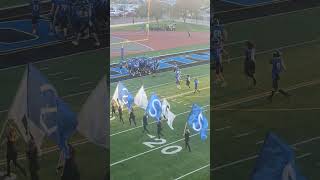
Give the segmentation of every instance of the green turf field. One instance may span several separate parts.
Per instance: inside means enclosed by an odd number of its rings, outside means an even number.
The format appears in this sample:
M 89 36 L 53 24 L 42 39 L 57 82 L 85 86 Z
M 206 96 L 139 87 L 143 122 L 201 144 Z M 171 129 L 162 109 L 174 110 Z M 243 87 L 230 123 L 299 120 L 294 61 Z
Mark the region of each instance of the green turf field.
M 211 172 L 214 179 L 222 180 L 239 179 L 250 179 L 250 175 L 254 167 L 256 156 L 263 142 L 266 133 L 270 131 L 274 132 L 294 148 L 296 156 L 296 163 L 307 179 L 319 179 L 320 158 L 319 153 L 320 147 L 319 126 L 320 104 L 319 100 L 320 80 L 319 63 L 320 55 L 320 26 L 316 23 L 320 13 L 319 7 L 309 10 L 261 18 L 225 25 L 229 36 L 227 49 L 230 54 L 231 64 L 224 64 L 224 74 L 229 86 L 217 89 L 217 94 L 213 99 L 215 105 L 211 114 L 213 118 L 211 137 L 215 139 L 211 145 L 213 160 Z M 281 75 L 280 87 L 289 91 L 292 96 L 288 99 L 278 94 L 273 98 L 273 102 L 269 103 L 266 98 L 271 92 L 271 68 L 269 62 L 272 56 L 272 52 L 277 48 L 281 49 L 288 70 Z M 256 62 L 256 68 L 257 88 L 248 89 L 248 84 L 243 72 L 243 55 L 244 45 L 242 40 L 251 40 L 255 42 L 257 51 Z
M 36 63 L 34 65 L 39 68 L 42 73 L 47 76 L 49 80 L 55 87 L 58 92 L 59 96 L 63 98 L 71 107 L 74 111 L 78 113 L 88 96 L 90 92 L 94 89 L 105 73 L 106 68 L 107 60 L 107 49 L 94 51 L 51 60 L 46 62 Z M 77 133 L 71 138 L 70 142 L 74 145 L 76 152 L 76 159 L 81 175 L 81 179 L 103 179 L 106 172 L 107 159 L 107 151 L 88 142 Z M 3 127 L 3 123 L 6 118 L 8 109 L 14 98 L 20 80 L 24 72 L 25 66 L 0 70 L 0 81 L 6 85 L 1 87 L 0 106 L 1 129 Z M 59 179 L 55 170 L 58 160 L 59 152 L 56 148 L 54 143 L 50 141 L 44 141 L 42 148 L 42 155 L 40 161 L 40 179 L 53 180 Z M 25 142 L 20 137 L 19 142 L 19 153 L 21 158 L 20 162 L 27 168 L 27 164 L 24 159 L 25 151 Z M 0 171 L 5 170 L 5 146 L 1 146 L 0 151 Z M 17 179 L 24 179 L 18 171 L 19 178 Z M 13 173 L 18 172 L 15 168 Z M 94 166 L 92 165 L 94 161 Z
M 145 134 L 142 133 L 143 128 L 141 127 L 143 113 L 142 109 L 135 107 L 137 123 L 137 127 L 129 126 L 128 115 L 128 110 L 124 111 L 124 125 L 119 121 L 118 117 L 111 119 L 111 142 L 110 146 L 111 150 L 110 156 L 111 170 L 111 179 L 115 180 L 122 179 L 137 179 L 141 180 L 146 179 L 175 179 L 201 167 L 209 164 L 210 154 L 209 148 L 210 144 L 210 137 L 205 142 L 201 141 L 199 135 L 192 131 L 193 136 L 190 140 L 192 151 L 190 154 L 184 147 L 184 137 L 182 136 L 184 127 L 189 112 L 190 112 L 192 103 L 196 103 L 208 110 L 209 106 L 210 88 L 210 73 L 208 65 L 203 65 L 182 69 L 182 74 L 190 74 L 193 78 L 197 76 L 199 79 L 201 92 L 198 94 L 193 94 L 193 89 L 187 88 L 183 82 L 181 91 L 175 87 L 175 73 L 171 71 L 157 74 L 155 77 L 149 76 L 123 81 L 127 88 L 135 95 L 143 82 L 148 97 L 153 91 L 161 98 L 166 97 L 171 106 L 171 109 L 177 116 L 173 124 L 174 130 L 170 129 L 164 121 L 163 124 L 163 131 L 165 142 L 161 143 Z M 160 151 L 169 146 L 181 146 L 182 150 L 176 153 L 169 155 L 164 154 Z M 156 126 L 153 119 L 149 118 L 149 123 L 148 128 L 151 135 L 156 135 Z M 197 176 L 201 176 L 205 179 L 209 179 L 209 166 L 198 172 Z M 145 145 L 144 142 L 155 142 L 160 143 L 151 148 Z M 112 96 L 117 83 L 112 83 L 110 94 Z M 205 114 L 209 120 L 210 114 L 206 110 Z M 168 150 L 171 151 L 178 150 L 174 148 Z

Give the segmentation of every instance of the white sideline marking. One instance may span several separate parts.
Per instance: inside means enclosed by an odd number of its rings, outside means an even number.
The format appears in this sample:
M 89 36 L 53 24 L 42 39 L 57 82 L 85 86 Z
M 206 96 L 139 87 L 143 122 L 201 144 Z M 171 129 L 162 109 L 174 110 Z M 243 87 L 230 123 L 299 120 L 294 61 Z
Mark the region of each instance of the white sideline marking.
M 40 71 L 47 70 L 50 68 L 48 67 L 43 67 L 39 69 Z
M 244 133 L 239 134 L 234 136 L 234 138 L 238 138 L 250 135 L 254 133 L 255 131 L 256 133 L 255 129 L 254 131 L 251 131 Z
M 257 142 L 256 141 L 256 145 L 264 143 L 264 140 L 262 140 Z
M 226 127 L 215 129 L 215 131 L 223 131 L 223 130 L 231 128 L 231 126 L 226 126 Z
M 175 141 L 164 145 L 158 147 L 144 152 L 142 153 L 137 154 L 128 158 L 115 162 L 109 165 L 112 167 L 113 166 L 129 160 L 140 156 L 156 150 L 176 143 L 184 140 L 184 138 L 182 138 L 180 139 Z M 189 137 L 193 137 L 199 134 L 200 133 L 197 133 L 192 135 Z
M 57 72 L 55 73 L 51 73 L 47 75 L 49 76 L 57 76 L 65 73 L 63 72 Z
M 210 170 L 215 171 L 216 171 L 221 169 L 235 165 L 240 163 L 254 159 L 258 157 L 258 155 L 253 155 L 255 156 L 252 156 L 242 159 L 235 161 L 225 164 L 218 166 L 215 167 Z M 320 136 L 312 138 L 311 138 L 307 140 L 296 143 L 290 146 L 296 147 L 294 146 L 296 146 L 311 142 L 312 141 L 319 140 L 320 138 Z
M 93 84 L 93 82 L 83 82 L 85 83 L 81 83 L 80 86 L 85 86 L 91 84 Z
M 201 170 L 210 166 L 210 164 L 208 164 L 195 170 L 183 175 L 179 177 L 174 179 L 174 180 L 178 180 L 183 178 L 189 175 Z
M 65 81 L 73 80 L 76 79 L 80 79 L 77 77 L 72 77 L 63 79 Z
M 301 159 L 308 156 L 312 155 L 312 153 L 306 153 L 304 154 L 303 154 L 299 156 L 296 157 L 296 159 Z

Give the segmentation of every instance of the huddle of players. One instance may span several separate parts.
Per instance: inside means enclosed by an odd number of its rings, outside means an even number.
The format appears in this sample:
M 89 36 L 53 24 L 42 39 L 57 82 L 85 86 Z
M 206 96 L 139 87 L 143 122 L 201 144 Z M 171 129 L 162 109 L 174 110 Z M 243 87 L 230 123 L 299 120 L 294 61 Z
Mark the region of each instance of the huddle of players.
M 66 40 L 70 37 L 74 36 L 72 43 L 77 46 L 79 43 L 80 38 L 88 39 L 91 35 L 95 41 L 94 46 L 100 46 L 100 44 L 97 33 L 99 28 L 99 23 L 107 23 L 107 0 L 51 0 L 51 9 L 49 15 L 50 22 L 49 23 L 49 35 L 55 35 L 62 38 Z M 38 21 L 40 18 L 40 0 L 32 0 L 32 32 L 37 35 L 37 29 Z
M 224 50 L 223 46 L 226 39 L 226 32 L 224 29 L 223 25 L 221 25 L 218 19 L 214 19 L 214 23 L 212 28 L 213 50 L 213 54 L 214 66 L 216 73 L 216 77 L 213 84 L 215 90 L 219 82 L 222 82 L 220 87 L 225 87 L 226 83 L 223 74 L 222 56 L 224 54 L 228 55 L 228 53 Z M 270 62 L 272 66 L 272 90 L 270 94 L 267 99 L 271 102 L 274 95 L 277 91 L 287 97 L 291 96 L 286 92 L 284 90 L 280 89 L 278 84 L 280 79 L 280 74 L 287 69 L 286 68 L 280 51 L 276 50 L 272 55 Z M 244 66 L 244 72 L 249 81 L 249 88 L 256 86 L 257 82 L 255 75 L 255 69 L 256 64 L 255 59 L 255 45 L 252 41 L 247 41 L 246 44 Z
M 178 89 L 181 89 L 181 68 L 180 70 L 176 63 L 175 62 L 174 67 L 174 69 L 173 67 L 175 73 L 176 85 Z M 196 77 L 194 80 L 194 91 L 193 93 L 199 92 L 200 94 L 199 85 L 199 81 Z M 189 75 L 187 75 L 186 80 L 186 85 L 189 89 L 190 88 L 191 80 L 191 76 Z

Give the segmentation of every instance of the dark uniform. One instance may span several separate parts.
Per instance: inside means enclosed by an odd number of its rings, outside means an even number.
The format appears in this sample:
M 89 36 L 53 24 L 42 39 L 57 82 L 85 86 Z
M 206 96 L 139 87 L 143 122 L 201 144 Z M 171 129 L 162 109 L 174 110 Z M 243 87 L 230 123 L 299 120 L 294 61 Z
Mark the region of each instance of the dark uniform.
M 37 24 L 40 17 L 40 4 L 39 0 L 32 0 L 32 24 Z
M 70 145 L 69 144 L 70 157 L 65 160 L 65 162 L 64 166 L 63 175 L 61 176 L 61 180 L 80 180 L 80 174 L 77 165 L 75 161 L 75 155 L 74 148 Z
M 22 172 L 24 176 L 27 176 L 25 169 L 20 165 L 18 164 L 17 160 L 17 156 L 18 154 L 14 143 L 15 143 L 15 136 L 11 130 L 7 136 L 7 152 L 6 156 L 7 160 L 7 172 L 6 176 L 9 176 L 10 178 L 11 172 L 10 162 L 12 161 L 17 168 Z
M 191 80 L 190 75 L 187 75 L 186 83 L 186 87 L 187 85 L 190 89 L 190 82 Z
M 38 21 L 40 17 L 40 4 L 39 0 L 32 0 L 32 4 L 31 2 L 32 8 L 32 33 L 35 34 L 37 33 L 37 27 Z
M 272 63 L 272 85 L 273 89 L 270 96 L 268 98 L 269 101 L 272 101 L 272 97 L 274 96 L 274 93 L 278 91 L 285 96 L 287 97 L 291 96 L 288 93 L 281 89 L 279 89 L 278 81 L 280 80 L 280 74 L 283 70 L 284 65 L 281 57 L 280 52 L 276 51 L 273 55 L 273 59 L 270 62 L 271 65 Z
M 29 144 L 28 151 L 26 153 L 27 157 L 29 161 L 29 168 L 30 176 L 31 180 L 39 180 L 38 171 L 39 171 L 38 154 L 38 150 L 34 142 L 35 141 L 30 141 Z
M 255 50 L 254 46 L 251 42 L 247 42 L 247 48 L 245 52 L 245 56 L 244 69 L 246 76 L 252 78 L 254 87 L 256 84 L 256 80 L 254 76 L 255 72 L 255 60 L 254 58 L 255 54 Z
M 159 140 L 160 138 L 160 134 L 162 136 L 164 135 L 160 132 L 162 131 L 161 120 L 159 120 L 159 122 L 157 124 L 157 133 Z
M 184 135 L 185 139 L 185 147 L 189 149 L 189 152 L 191 152 L 191 149 L 189 143 L 190 135 L 190 131 L 188 130 L 186 130 Z
M 115 106 L 113 102 L 111 105 L 112 110 L 111 113 L 111 117 L 113 117 L 116 113 Z
M 121 105 L 119 105 L 118 110 L 119 117 L 120 123 L 121 121 L 124 125 L 124 123 L 122 115 L 122 109 Z
M 133 121 L 133 122 L 136 127 L 135 114 L 133 113 L 133 109 L 132 109 L 129 116 L 129 122 L 131 126 L 131 121 Z
M 148 118 L 146 113 L 143 117 L 143 134 L 146 130 L 147 133 L 150 133 L 147 128 L 148 122 L 147 123 Z
M 68 26 L 69 23 L 68 18 L 70 11 L 69 13 L 70 9 L 70 5 L 68 1 L 66 0 L 65 0 L 61 2 L 59 10 L 57 14 L 57 19 L 55 23 L 56 23 L 55 26 L 60 27 L 62 29 L 66 30 Z M 64 34 L 64 38 L 66 38 L 66 34 Z
M 214 48 L 213 59 L 214 57 L 213 61 L 214 59 L 214 67 L 216 71 L 216 75 L 220 75 L 218 74 L 223 73 L 222 57 L 222 52 L 223 50 L 221 46 L 217 45 L 215 45 Z
M 194 80 L 194 84 L 195 88 L 194 86 L 195 90 L 194 93 L 199 92 L 200 94 L 199 85 L 199 80 L 197 78 Z

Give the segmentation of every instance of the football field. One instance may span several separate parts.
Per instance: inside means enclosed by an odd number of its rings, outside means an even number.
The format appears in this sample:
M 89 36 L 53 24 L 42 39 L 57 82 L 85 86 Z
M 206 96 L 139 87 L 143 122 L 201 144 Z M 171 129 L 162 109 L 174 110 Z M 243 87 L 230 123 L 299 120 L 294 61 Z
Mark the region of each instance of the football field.
M 320 110 L 320 74 L 319 70 L 320 62 L 320 26 L 316 23 L 320 13 L 320 7 L 309 9 L 235 22 L 224 25 L 229 34 L 228 43 L 250 40 L 256 44 L 256 70 L 257 88 L 248 89 L 248 82 L 243 72 L 244 50 L 246 45 L 236 43 L 225 47 L 231 60 L 230 64 L 224 64 L 224 76 L 229 85 L 224 88 L 218 88 L 216 94 L 212 99 L 214 105 L 211 112 L 212 120 L 211 138 L 214 138 L 211 145 L 212 158 L 211 174 L 215 179 L 224 180 L 235 179 L 250 179 L 250 175 L 254 169 L 255 161 L 267 132 L 274 132 L 294 149 L 296 157 L 296 164 L 307 179 L 319 179 L 320 158 L 319 154 L 320 146 L 319 120 Z M 279 94 L 275 95 L 272 103 L 266 100 L 271 91 L 271 66 L 269 62 L 275 49 L 280 49 L 288 71 L 282 73 L 280 80 L 280 87 L 289 92 L 292 96 L 288 99 Z
M 51 84 L 55 87 L 59 95 L 71 108 L 75 113 L 79 112 L 82 106 L 91 92 L 106 73 L 106 68 L 100 67 L 107 67 L 107 48 L 76 54 L 59 58 L 54 58 L 32 64 L 40 70 L 42 74 L 46 76 Z M 76 153 L 76 160 L 80 173 L 81 179 L 103 179 L 106 173 L 107 155 L 108 151 L 87 141 L 87 139 L 75 132 L 69 142 L 74 146 Z M 5 86 L 1 86 L 0 105 L 0 114 L 1 130 L 7 117 L 7 113 L 14 98 L 20 82 L 27 66 L 23 65 L 0 70 L 0 82 L 5 82 Z M 59 157 L 59 150 L 55 143 L 51 140 L 45 139 L 42 148 L 42 154 L 40 158 L 40 169 L 39 173 L 40 179 L 53 180 L 59 179 L 59 175 L 56 174 L 56 168 Z M 29 168 L 25 156 L 26 144 L 21 136 L 18 140 L 18 162 L 22 164 L 25 168 Z M 6 171 L 6 149 L 5 144 L 0 146 L 0 171 Z M 18 174 L 18 179 L 25 179 L 21 174 L 17 168 L 13 168 L 13 173 Z M 1 142 L 5 141 L 5 136 L 1 136 Z M 91 166 L 93 161 L 96 166 Z
M 210 117 L 209 111 L 210 103 L 210 72 L 208 64 L 181 69 L 183 74 L 188 74 L 193 78 L 197 77 L 200 82 L 200 93 L 194 94 L 193 84 L 189 90 L 183 81 L 181 89 L 177 89 L 175 83 L 175 73 L 170 71 L 159 73 L 154 76 L 151 75 L 133 79 L 122 81 L 133 95 L 136 95 L 143 82 L 148 98 L 154 91 L 161 99 L 166 98 L 171 106 L 171 110 L 176 116 L 173 124 L 174 130 L 171 130 L 165 122 L 162 123 L 164 136 L 160 140 L 156 139 L 156 127 L 155 120 L 148 118 L 148 128 L 151 134 L 143 133 L 142 118 L 144 112 L 141 108 L 135 107 L 137 126 L 129 125 L 128 116 L 128 111 L 124 110 L 124 125 L 120 122 L 118 117 L 111 118 L 110 139 L 111 152 L 110 153 L 111 179 L 115 180 L 120 179 L 149 179 L 156 179 L 160 177 L 163 179 L 176 179 L 206 165 L 208 166 L 195 174 L 186 177 L 183 179 L 194 179 L 194 177 L 201 177 L 201 179 L 209 179 L 210 143 L 210 134 L 205 142 L 200 140 L 200 135 L 191 130 L 190 146 L 193 152 L 189 152 L 184 146 L 184 139 L 183 132 L 192 104 L 196 103 L 204 109 L 208 121 Z M 116 86 L 116 82 L 111 85 L 110 96 L 112 96 Z M 186 77 L 181 78 L 184 80 Z

